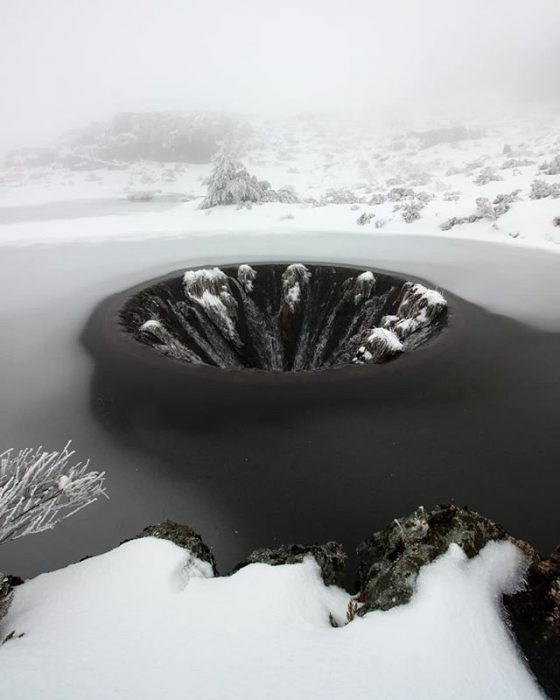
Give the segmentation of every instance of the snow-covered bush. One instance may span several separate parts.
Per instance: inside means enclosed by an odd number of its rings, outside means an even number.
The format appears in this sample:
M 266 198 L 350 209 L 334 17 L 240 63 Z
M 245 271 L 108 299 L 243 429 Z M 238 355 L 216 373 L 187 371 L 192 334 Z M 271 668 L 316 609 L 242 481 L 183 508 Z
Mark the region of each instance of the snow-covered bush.
M 367 213 L 365 212 L 360 215 L 356 221 L 357 224 L 361 226 L 369 224 L 375 216 L 375 214 L 371 213 Z
M 416 197 L 416 194 L 414 190 L 409 188 L 401 187 L 393 187 L 388 193 L 386 197 L 388 201 L 395 202 L 399 202 L 408 198 Z
M 496 218 L 497 218 L 508 212 L 514 202 L 520 201 L 520 197 L 518 196 L 521 190 L 517 189 L 508 194 L 500 194 L 494 199 L 493 204 L 494 211 Z
M 476 211 L 471 215 L 464 217 L 453 217 L 442 223 L 440 228 L 445 231 L 449 230 L 458 224 L 473 223 L 485 219 L 495 221 L 509 210 L 513 203 L 520 200 L 518 195 L 521 190 L 518 189 L 508 194 L 499 194 L 494 200 L 492 204 L 488 198 L 476 198 Z
M 401 209 L 403 219 L 406 223 L 410 223 L 421 218 L 421 211 L 425 204 L 421 200 L 415 199 L 410 199 L 403 203 Z
M 298 203 L 299 199 L 293 188 L 290 186 L 284 186 L 275 191 L 273 190 L 268 190 L 268 196 L 274 198 L 266 199 L 266 198 L 262 201 L 276 201 L 282 203 Z
M 560 198 L 560 183 L 549 184 L 543 180 L 533 180 L 531 187 L 530 198 L 537 200 L 549 197 Z
M 502 163 L 503 164 L 499 168 L 503 170 L 516 168 L 527 167 L 535 164 L 535 161 L 527 159 L 522 159 L 510 158 Z
M 208 189 L 207 194 L 201 205 L 202 210 L 222 205 L 241 205 L 249 203 L 274 202 L 293 203 L 298 201 L 296 194 L 291 188 L 285 187 L 275 191 L 267 181 L 260 181 L 254 176 L 250 175 L 246 168 L 226 150 L 222 149 L 214 159 L 214 168 L 207 182 Z
M 544 174 L 551 175 L 560 175 L 560 155 L 556 155 L 552 161 L 543 163 L 538 167 Z
M 421 211 L 432 198 L 431 196 L 424 192 L 417 192 L 403 188 L 395 188 L 388 194 L 388 199 L 391 200 L 391 197 L 400 197 L 394 207 L 393 211 L 401 211 L 404 222 L 410 223 L 421 218 Z M 402 193 L 407 193 L 401 196 Z
M 474 183 L 480 186 L 488 184 L 490 182 L 503 180 L 503 178 L 496 172 L 494 168 L 488 166 L 483 168 L 474 180 Z
M 560 217 L 555 217 L 553 220 L 553 225 L 556 227 L 560 227 Z
M 494 220 L 497 218 L 493 206 L 488 198 L 476 198 L 476 209 L 475 216 L 479 219 L 485 219 Z
M 353 191 L 346 188 L 332 188 L 327 190 L 321 199 L 321 204 L 359 204 L 364 202 L 363 198 L 355 195 Z
M 374 206 L 383 204 L 386 200 L 386 196 L 381 193 L 373 193 L 369 201 L 369 204 Z
M 62 451 L 45 452 L 42 448 L 27 448 L 15 453 L 12 449 L 0 454 L 0 544 L 28 535 L 51 529 L 59 522 L 94 502 L 101 496 L 106 496 L 104 488 L 104 473 L 89 471 L 89 462 L 82 462 L 73 463 L 74 452 L 68 443 Z

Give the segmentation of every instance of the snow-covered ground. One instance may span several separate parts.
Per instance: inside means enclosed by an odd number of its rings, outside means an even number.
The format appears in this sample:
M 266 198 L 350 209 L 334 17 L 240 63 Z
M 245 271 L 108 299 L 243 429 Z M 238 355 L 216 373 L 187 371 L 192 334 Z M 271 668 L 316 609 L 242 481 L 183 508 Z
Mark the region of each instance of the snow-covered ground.
M 132 541 L 108 553 L 34 579 L 18 588 L 12 608 L 2 625 L 3 634 L 15 633 L 1 648 L 0 661 L 3 694 L 13 700 L 49 697 L 59 700 L 176 698 L 217 699 L 296 698 L 300 700 L 354 698 L 410 699 L 488 698 L 508 700 L 544 697 L 519 656 L 502 616 L 499 594 L 517 589 L 523 569 L 523 556 L 510 542 L 490 543 L 472 561 L 454 544 L 445 555 L 421 570 L 412 602 L 387 612 L 374 612 L 345 624 L 350 595 L 340 589 L 323 585 L 317 563 L 310 557 L 301 564 L 276 566 L 253 564 L 228 577 L 212 577 L 211 567 L 170 542 L 149 538 Z M 340 627 L 331 626 L 329 612 Z
M 231 206 L 200 210 L 212 165 L 148 161 L 116 162 L 100 170 L 95 163 L 70 167 L 63 161 L 32 167 L 26 162 L 0 170 L 0 224 L 9 207 L 9 224 L 0 225 L 0 242 L 10 244 L 124 237 L 137 238 L 167 235 L 180 236 L 193 231 L 210 234 L 219 231 L 324 231 L 430 235 L 481 239 L 557 249 L 560 242 L 560 182 L 560 115 L 550 111 L 544 116 L 516 117 L 479 123 L 434 120 L 404 127 L 357 123 L 346 126 L 335 120 L 306 115 L 284 120 L 253 120 L 250 136 L 244 135 L 239 144 L 239 157 L 252 175 L 270 182 L 274 188 L 292 186 L 301 201 L 294 204 L 268 203 L 240 209 Z M 130 215 L 84 216 L 84 220 L 63 220 L 66 216 L 53 214 L 48 221 L 27 221 L 25 207 L 52 202 L 62 203 L 77 200 L 125 201 L 129 198 L 177 199 L 179 203 L 163 212 L 148 212 L 141 202 L 128 201 Z M 448 221 L 481 214 L 478 221 L 449 226 Z M 500 195 L 512 195 L 506 207 L 500 207 Z M 545 184 L 536 195 L 532 191 L 535 180 Z

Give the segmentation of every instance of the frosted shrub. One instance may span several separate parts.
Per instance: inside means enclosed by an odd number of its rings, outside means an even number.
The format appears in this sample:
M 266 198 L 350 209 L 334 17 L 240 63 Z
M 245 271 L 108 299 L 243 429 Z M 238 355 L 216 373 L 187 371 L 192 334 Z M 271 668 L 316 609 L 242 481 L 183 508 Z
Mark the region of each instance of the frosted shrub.
M 491 167 L 483 167 L 477 177 L 474 179 L 474 183 L 481 186 L 493 181 L 500 181 L 504 179 Z
M 59 522 L 94 502 L 101 496 L 106 496 L 104 488 L 104 474 L 88 470 L 88 462 L 73 463 L 73 454 L 68 443 L 61 452 L 48 453 L 39 448 L 35 450 L 31 448 L 23 449 L 16 453 L 11 449 L 0 454 L 0 544 L 28 535 L 51 529 Z M 0 574 L 0 619 L 7 613 L 13 597 L 12 578 Z
M 365 212 L 360 215 L 356 221 L 357 224 L 361 226 L 369 224 L 375 216 L 375 214 L 371 213 L 365 213 Z
M 386 200 L 386 198 L 383 194 L 379 193 L 374 193 L 371 197 L 369 201 L 369 204 L 374 206 L 383 204 Z
M 508 212 L 513 203 L 520 200 L 519 194 L 521 190 L 517 189 L 512 192 L 508 194 L 499 194 L 495 199 L 493 203 L 494 207 L 494 211 L 496 218 L 497 218 Z
M 551 175 L 560 175 L 560 155 L 558 155 L 550 162 L 546 162 L 540 165 L 539 168 L 544 174 Z
M 394 187 L 387 193 L 387 200 L 393 202 L 399 202 L 408 198 L 415 197 L 416 194 L 413 189 L 401 187 Z
M 397 201 L 394 207 L 394 211 L 401 211 L 404 222 L 410 223 L 421 218 L 421 211 L 432 198 L 431 196 L 424 192 L 415 192 L 412 190 L 403 190 L 406 192 L 412 193 Z
M 503 162 L 499 169 L 512 169 L 516 168 L 527 167 L 535 164 L 535 161 L 527 159 L 521 159 L 511 158 Z
M 363 198 L 357 196 L 350 190 L 346 188 L 340 188 L 336 189 L 332 188 L 326 191 L 321 200 L 322 204 L 356 204 L 363 203 Z
M 488 198 L 476 198 L 476 209 L 475 216 L 479 219 L 487 219 L 494 220 L 497 218 L 493 207 Z
M 406 223 L 410 223 L 421 218 L 421 210 L 425 205 L 424 203 L 416 199 L 412 199 L 405 202 L 402 206 L 401 210 L 403 219 Z
M 51 529 L 59 522 L 94 502 L 101 496 L 106 496 L 104 488 L 104 474 L 88 470 L 89 463 L 73 462 L 74 453 L 68 443 L 62 451 L 46 452 L 39 448 L 35 450 L 31 448 L 23 449 L 16 453 L 12 449 L 0 454 L 0 544 L 17 538 Z
M 534 180 L 531 186 L 530 198 L 537 200 L 549 197 L 558 198 L 560 197 L 560 183 L 549 184 L 543 180 Z
M 509 210 L 513 203 L 520 200 L 519 195 L 520 190 L 518 189 L 508 194 L 499 194 L 491 204 L 489 198 L 476 198 L 476 211 L 471 215 L 464 217 L 453 217 L 444 222 L 440 228 L 445 231 L 449 230 L 456 225 L 468 223 L 473 223 L 485 219 L 495 221 Z

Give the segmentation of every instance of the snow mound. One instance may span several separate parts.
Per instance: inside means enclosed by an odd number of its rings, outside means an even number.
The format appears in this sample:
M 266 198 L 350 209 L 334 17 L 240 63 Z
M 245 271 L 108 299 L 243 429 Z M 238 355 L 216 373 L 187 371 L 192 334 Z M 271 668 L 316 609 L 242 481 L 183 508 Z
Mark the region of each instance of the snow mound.
M 456 544 L 446 554 L 421 570 L 411 602 L 386 612 L 374 612 L 345 624 L 350 595 L 335 586 L 324 586 L 317 563 L 310 557 L 300 564 L 273 566 L 252 563 L 230 577 L 213 577 L 211 565 L 168 541 L 149 537 L 129 542 L 108 553 L 38 577 L 17 588 L 11 609 L 1 628 L 4 637 L 12 630 L 18 635 L 1 646 L 0 659 L 3 693 L 12 699 L 51 698 L 62 700 L 113 698 L 136 700 L 156 698 L 209 700 L 226 697 L 232 700 L 255 698 L 333 699 L 486 698 L 510 700 L 543 697 L 520 657 L 503 619 L 499 597 L 519 587 L 525 562 L 522 553 L 509 542 L 492 542 L 470 561 Z M 341 626 L 333 628 L 329 615 Z

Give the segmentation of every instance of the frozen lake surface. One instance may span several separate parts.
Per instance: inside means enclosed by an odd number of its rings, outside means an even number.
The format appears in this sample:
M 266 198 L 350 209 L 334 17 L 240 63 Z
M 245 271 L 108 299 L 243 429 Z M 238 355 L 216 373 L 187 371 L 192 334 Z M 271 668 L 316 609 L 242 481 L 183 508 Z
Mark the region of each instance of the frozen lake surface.
M 107 471 L 110 500 L 88 508 L 53 531 L 4 546 L 2 569 L 28 577 L 107 549 L 164 517 L 191 524 L 214 547 L 219 563 L 226 568 L 256 546 L 292 541 L 339 540 L 352 549 L 367 533 L 418 506 L 450 501 L 478 509 L 545 551 L 553 549 L 560 526 L 555 415 L 560 397 L 560 313 L 556 283 L 560 276 L 560 255 L 545 251 L 474 241 L 415 236 L 332 234 L 231 234 L 145 240 L 0 248 L 3 272 L 0 285 L 3 349 L 0 360 L 2 378 L 0 445 L 17 448 L 39 444 L 55 450 L 71 438 L 80 457 L 90 457 L 93 468 Z M 172 270 L 205 264 L 269 261 L 327 262 L 383 269 L 423 278 L 470 303 L 463 304 L 465 348 L 445 349 L 424 368 L 419 365 L 410 385 L 400 376 L 395 393 L 386 377 L 377 393 L 374 379 L 360 389 L 357 402 L 345 384 L 329 389 L 329 403 L 314 407 L 302 398 L 282 421 L 224 400 L 216 402 L 214 414 L 189 423 L 165 425 L 145 411 L 122 432 L 115 428 L 115 416 L 103 402 L 105 388 L 94 378 L 92 361 L 79 338 L 94 308 L 108 296 Z M 265 408 L 270 397 L 264 385 L 260 395 Z M 426 377 L 440 378 L 434 385 Z
M 161 212 L 178 205 L 176 201 L 171 200 L 163 201 L 132 201 L 123 197 L 113 198 L 94 198 L 47 202 L 30 205 L 0 206 L 0 225 L 26 222 L 73 219 L 80 219 L 86 217 L 93 217 L 123 215 L 131 215 L 146 212 Z

